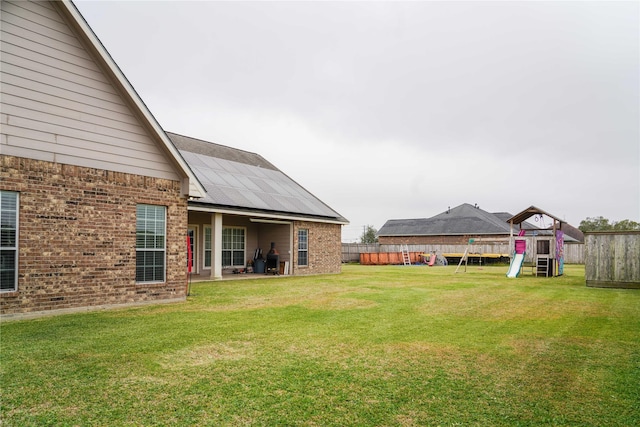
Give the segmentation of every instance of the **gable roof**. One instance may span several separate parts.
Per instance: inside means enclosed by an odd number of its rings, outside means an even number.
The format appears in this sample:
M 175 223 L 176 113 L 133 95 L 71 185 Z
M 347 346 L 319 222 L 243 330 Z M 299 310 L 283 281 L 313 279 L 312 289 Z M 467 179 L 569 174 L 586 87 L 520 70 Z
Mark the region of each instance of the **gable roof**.
M 196 201 L 189 202 L 191 207 L 207 208 L 232 212 L 240 214 L 250 214 L 278 218 L 313 220 L 343 224 L 348 224 L 347 220 L 258 154 L 173 133 L 166 132 L 170 138 L 206 189 L 206 196 Z
M 431 218 L 388 220 L 378 232 L 378 236 L 418 236 L 441 235 L 481 235 L 510 234 L 509 224 L 500 217 L 509 216 L 511 214 L 493 214 L 485 211 L 476 206 L 465 203 L 457 207 L 450 209 Z
M 165 152 L 186 179 L 183 183 L 183 193 L 193 197 L 203 197 L 206 191 L 190 168 L 142 100 L 98 38 L 71 0 L 54 1 L 60 7 L 59 9 L 68 19 L 70 24 L 86 42 L 86 47 L 91 50 L 97 60 L 102 64 L 104 69 L 116 86 L 121 90 L 122 94 L 131 104 L 139 114 L 140 119 L 144 121 L 148 130 L 159 143 Z
M 541 209 L 534 206 L 531 206 L 526 209 L 508 219 L 507 218 L 507 222 L 512 222 L 515 224 L 519 224 L 525 221 L 529 218 L 536 215 L 545 215 L 551 218 L 560 223 L 565 222 L 558 218 L 546 212 Z
M 524 224 L 524 228 L 528 229 L 530 228 L 525 221 L 532 216 L 540 215 L 544 215 L 551 218 L 558 223 L 557 228 L 561 230 L 565 233 L 565 240 L 571 241 L 574 240 L 583 243 L 584 241 L 584 235 L 582 231 L 577 228 L 572 226 L 566 222 L 547 212 L 535 206 L 530 206 L 519 213 L 506 219 L 506 222 L 510 223 L 513 222 L 514 226 Z M 553 230 L 553 226 L 549 226 L 546 230 Z M 569 240 L 566 236 L 570 236 Z
M 510 221 L 514 216 L 507 212 L 490 213 L 466 203 L 429 218 L 388 220 L 378 232 L 377 235 L 387 237 L 414 236 L 468 235 L 510 235 L 511 231 Z M 521 223 L 514 223 L 513 231 L 517 233 L 520 229 L 533 230 L 540 235 L 551 235 L 552 231 L 527 222 L 523 219 Z M 580 236 L 581 232 L 565 223 L 562 223 L 562 229 L 565 233 L 565 242 L 584 241 L 584 236 Z

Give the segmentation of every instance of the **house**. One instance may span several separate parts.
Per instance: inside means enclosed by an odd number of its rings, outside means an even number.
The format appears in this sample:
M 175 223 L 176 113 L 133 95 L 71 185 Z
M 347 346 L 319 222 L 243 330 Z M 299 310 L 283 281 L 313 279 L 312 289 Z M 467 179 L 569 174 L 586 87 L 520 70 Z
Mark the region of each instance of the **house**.
M 510 234 L 510 227 L 506 221 L 511 215 L 504 213 L 490 213 L 481 209 L 476 205 L 466 203 L 450 209 L 430 218 L 412 219 L 400 219 L 388 220 L 380 229 L 377 234 L 380 244 L 423 244 L 462 245 L 466 244 L 470 238 L 507 238 Z
M 413 219 L 398 219 L 388 220 L 380 229 L 377 234 L 380 244 L 447 245 L 466 245 L 469 239 L 500 240 L 508 241 L 510 235 L 520 232 L 520 225 L 524 229 L 535 230 L 541 235 L 551 231 L 545 230 L 546 224 L 537 225 L 524 221 L 516 222 L 512 231 L 509 222 L 511 214 L 504 212 L 491 213 L 481 209 L 476 205 L 465 203 L 429 218 Z M 563 229 L 567 228 L 568 241 L 580 239 L 582 232 L 563 223 Z
M 2 315 L 117 304 L 180 300 L 185 298 L 187 202 L 190 197 L 203 197 L 205 190 L 71 2 L 17 2 L 1 0 L 1 36 L 2 102 L 0 106 L 0 210 L 1 216 L 0 311 Z
M 529 264 L 534 264 L 540 259 L 555 260 L 556 264 L 550 270 L 549 275 L 561 275 L 564 260 L 571 262 L 582 262 L 582 245 L 573 245 L 584 241 L 584 237 L 581 231 L 552 215 L 532 206 L 515 215 L 505 212 L 491 213 L 480 209 L 477 205 L 464 204 L 449 209 L 431 218 L 388 220 L 378 232 L 379 243 L 388 247 L 393 245 L 410 246 L 414 250 L 425 252 L 437 251 L 449 259 L 457 262 L 466 256 L 473 257 L 480 262 L 485 262 L 489 259 L 500 260 L 510 257 L 514 250 L 514 236 L 521 235 L 520 240 L 525 239 L 528 247 L 524 261 Z M 565 256 L 568 245 L 580 247 L 571 250 L 568 258 Z M 533 222 L 527 222 L 531 217 Z
M 188 202 L 189 216 L 189 234 L 192 240 L 194 275 L 216 279 L 233 272 L 245 271 L 248 264 L 265 261 L 272 246 L 278 253 L 278 263 L 276 273 L 294 275 L 336 273 L 341 271 L 341 227 L 349 222 L 261 156 L 257 154 L 172 133 L 167 133 L 206 190 L 206 196 Z M 254 265 L 251 270 L 256 271 L 258 265 Z
M 341 225 L 347 221 L 295 184 L 258 156 L 208 144 L 209 151 L 201 152 L 206 143 L 164 132 L 71 1 L 0 1 L 1 38 L 0 169 L 0 313 L 3 317 L 56 310 L 176 301 L 186 299 L 188 248 L 192 249 L 197 270 L 219 279 L 225 266 L 233 267 L 253 257 L 252 249 L 275 243 L 292 274 L 339 271 Z M 254 173 L 267 173 L 253 181 L 254 185 L 287 184 L 286 191 L 298 191 L 292 198 L 282 197 L 279 191 L 247 192 Z M 241 181 L 246 188 L 216 183 L 218 178 Z M 267 205 L 260 205 L 255 196 L 270 200 Z M 237 168 L 243 172 L 229 173 L 227 168 Z

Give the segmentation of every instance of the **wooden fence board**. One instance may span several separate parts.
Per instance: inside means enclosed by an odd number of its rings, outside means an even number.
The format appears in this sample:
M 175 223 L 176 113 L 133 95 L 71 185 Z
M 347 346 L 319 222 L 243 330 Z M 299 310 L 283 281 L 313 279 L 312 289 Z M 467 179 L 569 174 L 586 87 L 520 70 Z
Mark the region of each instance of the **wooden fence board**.
M 611 287 L 640 288 L 640 232 L 596 232 L 592 233 L 585 233 L 585 278 L 588 286 L 601 287 Z

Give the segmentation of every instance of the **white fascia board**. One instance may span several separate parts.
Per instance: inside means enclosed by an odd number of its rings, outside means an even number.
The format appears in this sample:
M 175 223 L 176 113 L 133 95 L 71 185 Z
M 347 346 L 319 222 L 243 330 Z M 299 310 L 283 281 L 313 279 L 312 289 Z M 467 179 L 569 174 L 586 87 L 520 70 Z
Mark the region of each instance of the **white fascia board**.
M 271 219 L 285 221 L 301 221 L 322 223 L 344 225 L 348 225 L 349 222 L 327 219 L 312 218 L 292 215 L 286 215 L 263 213 L 259 213 L 240 210 L 228 209 L 212 208 L 188 205 L 188 211 L 198 212 L 226 214 L 244 216 L 256 219 L 257 218 Z
M 64 0 L 56 2 L 71 17 L 88 42 L 95 50 L 98 55 L 126 93 L 127 96 L 144 118 L 158 138 L 163 144 L 165 149 L 171 156 L 183 174 L 189 181 L 189 185 L 183 185 L 183 192 L 190 197 L 198 198 L 203 197 L 206 193 L 205 189 L 191 169 L 142 100 L 124 74 L 117 65 L 111 56 L 71 0 Z

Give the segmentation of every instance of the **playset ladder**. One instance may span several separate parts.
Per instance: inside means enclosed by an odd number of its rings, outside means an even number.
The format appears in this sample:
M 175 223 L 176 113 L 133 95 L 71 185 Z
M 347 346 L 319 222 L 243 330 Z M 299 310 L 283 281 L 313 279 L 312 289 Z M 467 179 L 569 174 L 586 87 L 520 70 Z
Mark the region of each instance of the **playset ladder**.
M 405 246 L 402 246 L 402 252 L 403 264 L 406 265 L 411 265 L 409 250 L 407 245 L 403 245 Z
M 545 256 L 538 256 L 536 262 L 536 276 L 543 276 L 548 277 L 549 275 L 549 264 L 550 258 Z

